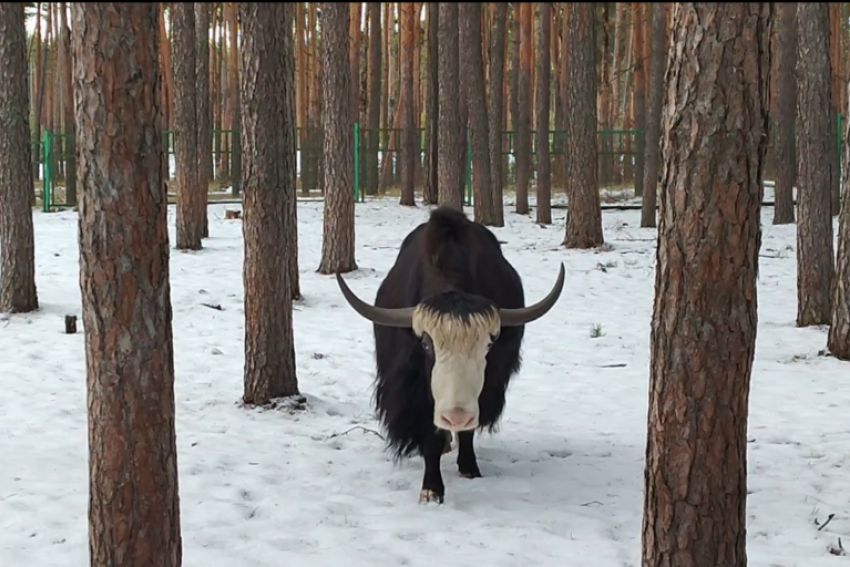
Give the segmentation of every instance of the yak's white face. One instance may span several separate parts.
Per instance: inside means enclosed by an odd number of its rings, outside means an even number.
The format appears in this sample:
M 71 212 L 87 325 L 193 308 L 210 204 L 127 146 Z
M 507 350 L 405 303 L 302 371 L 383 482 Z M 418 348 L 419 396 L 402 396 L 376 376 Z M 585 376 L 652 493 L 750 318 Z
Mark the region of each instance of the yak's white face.
M 484 385 L 487 354 L 500 329 L 499 313 L 495 310 L 470 316 L 464 320 L 456 315 L 435 313 L 425 308 L 419 307 L 412 317 L 414 333 L 422 340 L 423 347 L 434 362 L 431 377 L 431 390 L 434 401 L 434 425 L 442 430 L 461 431 L 475 429 L 479 422 L 479 412 L 478 399 Z

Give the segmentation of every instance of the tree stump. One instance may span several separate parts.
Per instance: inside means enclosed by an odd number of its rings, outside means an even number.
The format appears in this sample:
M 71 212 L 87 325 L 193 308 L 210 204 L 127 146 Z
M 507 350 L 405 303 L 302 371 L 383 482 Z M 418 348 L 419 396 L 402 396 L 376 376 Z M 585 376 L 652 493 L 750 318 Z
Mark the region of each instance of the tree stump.
M 75 334 L 77 331 L 77 316 L 73 315 L 65 315 L 65 334 Z

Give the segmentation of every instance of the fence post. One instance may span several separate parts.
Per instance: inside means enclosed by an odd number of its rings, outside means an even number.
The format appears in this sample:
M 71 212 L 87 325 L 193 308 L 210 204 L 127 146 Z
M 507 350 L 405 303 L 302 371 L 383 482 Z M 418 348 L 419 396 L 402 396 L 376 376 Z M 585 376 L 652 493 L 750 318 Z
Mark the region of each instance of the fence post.
M 472 160 L 471 137 L 469 128 L 467 126 L 466 133 L 467 142 L 466 161 L 466 178 L 465 182 L 466 190 L 466 205 L 468 206 L 472 204 L 472 185 L 471 176 Z
M 49 129 L 45 129 L 43 136 L 42 165 L 43 184 L 42 201 L 42 209 L 44 213 L 49 213 L 52 200 L 52 172 L 51 164 L 52 160 L 51 137 L 51 133 Z
M 360 133 L 359 122 L 355 121 L 353 125 L 353 138 L 354 142 L 353 149 L 353 157 L 354 161 L 353 168 L 353 182 L 354 198 L 355 202 L 361 201 L 362 197 L 360 193 L 359 178 L 360 171 L 359 170 L 359 145 Z

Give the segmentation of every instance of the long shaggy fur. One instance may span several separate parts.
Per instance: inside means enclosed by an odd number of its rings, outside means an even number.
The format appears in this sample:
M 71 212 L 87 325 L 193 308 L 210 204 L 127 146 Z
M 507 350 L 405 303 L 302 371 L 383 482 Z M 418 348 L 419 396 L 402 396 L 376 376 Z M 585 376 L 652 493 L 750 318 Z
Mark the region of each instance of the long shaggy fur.
M 447 313 L 462 320 L 489 315 L 494 308 L 517 308 L 525 306 L 523 286 L 519 275 L 503 255 L 500 244 L 493 233 L 483 225 L 470 221 L 461 211 L 442 207 L 432 211 L 429 221 L 418 226 L 404 239 L 395 262 L 378 290 L 374 305 L 386 308 L 412 307 L 423 302 L 422 307 L 433 313 Z M 377 373 L 374 404 L 386 431 L 388 445 L 396 458 L 420 453 L 425 437 L 433 432 L 433 400 L 430 389 L 431 364 L 413 330 L 374 325 Z M 511 379 L 521 367 L 520 349 L 525 327 L 503 327 L 488 354 L 484 387 L 479 399 L 479 429 L 495 430 L 504 408 L 506 392 Z

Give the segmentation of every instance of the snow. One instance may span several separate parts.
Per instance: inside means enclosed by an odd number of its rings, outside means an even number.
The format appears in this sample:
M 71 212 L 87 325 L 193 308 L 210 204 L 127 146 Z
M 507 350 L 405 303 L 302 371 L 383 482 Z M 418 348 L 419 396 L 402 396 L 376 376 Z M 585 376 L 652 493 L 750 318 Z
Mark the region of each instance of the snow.
M 506 228 L 495 229 L 507 256 L 521 274 L 529 301 L 540 299 L 552 286 L 561 260 L 568 267 L 564 296 L 549 315 L 527 327 L 523 368 L 512 384 L 500 433 L 475 437 L 483 479 L 467 480 L 456 476 L 455 451 L 442 459 L 447 492 L 444 506 L 417 504 L 423 466 L 419 457 L 394 466 L 384 449 L 372 411 L 373 345 L 371 326 L 346 305 L 333 278 L 316 274 L 321 246 L 322 203 L 299 203 L 299 257 L 304 300 L 296 304 L 294 318 L 300 386 L 310 404 L 306 412 L 244 410 L 240 405 L 243 363 L 242 251 L 240 220 L 224 220 L 224 210 L 238 205 L 210 205 L 210 237 L 200 253 L 171 252 L 179 467 L 184 565 L 192 567 L 276 566 L 302 560 L 313 566 L 373 567 L 377 565 L 607 566 L 639 566 L 650 322 L 653 298 L 655 230 L 639 228 L 639 211 L 605 211 L 602 220 L 611 251 L 568 251 L 561 248 L 565 210 L 554 209 L 554 225 L 546 229 L 506 208 Z M 835 565 L 827 547 L 850 532 L 850 427 L 846 421 L 848 365 L 818 354 L 827 341 L 825 328 L 795 329 L 795 226 L 772 227 L 772 208 L 765 208 L 759 283 L 759 331 L 750 407 L 748 545 L 751 566 Z M 0 456 L 0 566 L 76 567 L 87 564 L 87 434 L 83 334 L 63 335 L 63 315 L 80 313 L 76 215 L 67 211 L 35 215 L 40 312 L 0 319 Z M 356 205 L 358 271 L 345 277 L 354 291 L 371 301 L 406 232 L 427 218 L 428 208 L 402 208 L 391 198 Z M 833 512 L 836 518 L 820 532 L 815 525 Z M 168 218 L 174 239 L 174 209 Z M 201 305 L 221 304 L 221 312 Z

